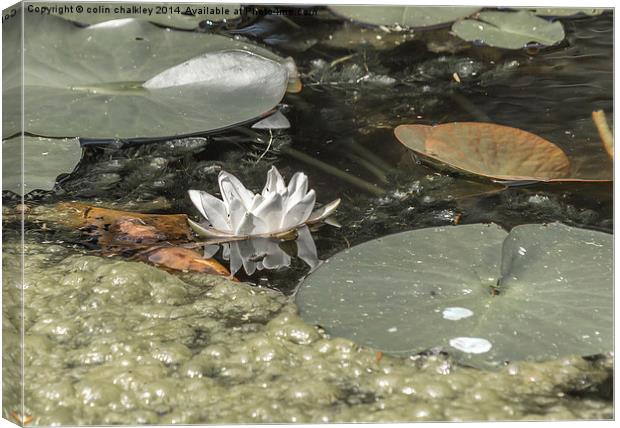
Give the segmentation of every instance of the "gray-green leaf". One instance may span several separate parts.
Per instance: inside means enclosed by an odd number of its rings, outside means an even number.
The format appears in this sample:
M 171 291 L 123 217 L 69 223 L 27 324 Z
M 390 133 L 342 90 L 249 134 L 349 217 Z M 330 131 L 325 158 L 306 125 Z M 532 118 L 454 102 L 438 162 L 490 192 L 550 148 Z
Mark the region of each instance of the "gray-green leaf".
M 234 12 L 240 9 L 240 4 L 218 4 L 176 3 L 130 3 L 120 2 L 116 3 L 104 2 L 84 3 L 82 12 L 77 12 L 75 3 L 54 3 L 36 3 L 38 7 L 48 6 L 49 7 L 66 5 L 72 7 L 69 12 L 60 13 L 58 9 L 49 8 L 53 14 L 69 20 L 89 25 L 117 19 L 133 18 L 146 20 L 163 26 L 184 29 L 195 29 L 199 23 L 206 20 L 216 22 L 237 18 L 241 15 Z M 91 8 L 91 13 L 86 9 Z
M 511 49 L 520 49 L 531 43 L 536 43 L 547 46 L 553 45 L 563 40 L 565 35 L 561 22 L 550 22 L 535 15 L 528 11 L 523 10 L 516 12 L 507 12 L 493 11 L 481 12 L 476 19 L 468 19 L 455 22 L 452 27 L 452 31 L 459 37 L 467 41 L 478 41 L 490 46 Z
M 582 15 L 589 16 L 594 16 L 602 14 L 606 9 L 594 9 L 566 8 L 538 8 L 534 10 L 534 14 L 539 16 L 560 17 L 569 17 Z
M 13 138 L 2 141 L 2 189 L 22 195 L 37 189 L 44 190 L 52 190 L 56 182 L 56 178 L 63 173 L 71 173 L 80 161 L 82 151 L 78 139 L 54 139 L 25 136 L 23 147 L 24 181 L 22 186 L 21 168 L 22 164 L 22 138 L 18 136 Z
M 331 258 L 305 280 L 297 291 L 296 300 L 305 321 L 322 325 L 332 336 L 343 336 L 389 353 L 407 355 L 433 348 L 444 349 L 466 364 L 481 367 L 493 367 L 509 360 L 543 360 L 572 354 L 591 355 L 612 350 L 613 330 L 612 235 L 576 228 L 556 223 L 547 225 L 526 225 L 515 227 L 509 234 L 498 226 L 480 224 L 422 229 L 383 237 L 351 248 Z
M 330 9 L 337 14 L 354 21 L 377 26 L 384 26 L 393 27 L 398 25 L 402 27 L 413 28 L 419 28 L 432 27 L 450 23 L 458 19 L 469 16 L 481 9 L 478 7 L 433 7 L 411 6 L 344 6 L 330 6 Z
M 277 105 L 285 93 L 289 73 L 282 59 L 265 49 L 240 41 L 212 34 L 167 30 L 144 21 L 130 19 L 109 21 L 82 29 L 68 21 L 52 16 L 43 16 L 27 13 L 25 17 L 25 56 L 24 60 L 25 130 L 30 133 L 50 137 L 113 138 L 123 139 L 172 137 L 212 131 L 231 126 L 259 117 Z M 3 23 L 4 48 L 3 65 L 4 138 L 16 134 L 21 128 L 21 105 L 10 100 L 19 100 L 21 89 L 19 20 L 15 19 Z M 160 83 L 144 87 L 143 83 L 157 77 Z

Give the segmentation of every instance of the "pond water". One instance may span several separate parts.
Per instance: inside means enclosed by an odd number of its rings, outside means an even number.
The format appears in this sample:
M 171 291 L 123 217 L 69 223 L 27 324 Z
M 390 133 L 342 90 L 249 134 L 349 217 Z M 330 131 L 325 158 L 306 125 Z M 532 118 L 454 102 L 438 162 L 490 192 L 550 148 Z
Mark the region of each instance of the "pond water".
M 153 423 L 450 420 L 530 418 L 606 418 L 612 415 L 609 386 L 610 359 L 566 360 L 520 366 L 495 374 L 462 368 L 440 354 L 411 360 L 385 356 L 385 368 L 378 368 L 380 357 L 367 350 L 352 356 L 353 342 L 325 339 L 298 318 L 289 298 L 309 268 L 296 258 L 290 267 L 237 277 L 252 284 L 233 290 L 227 283 L 201 279 L 192 274 L 174 275 L 98 257 L 98 247 L 77 231 L 55 226 L 49 210 L 56 202 L 75 201 L 138 212 L 183 213 L 200 218 L 186 193 L 190 187 L 218 195 L 217 176 L 221 169 L 235 174 L 250 190 L 261 190 L 268 170 L 275 165 L 287 180 L 296 170 L 305 172 L 320 204 L 342 198 L 335 216 L 342 228 L 325 225 L 313 233 L 320 259 L 325 260 L 344 249 L 388 234 L 432 226 L 493 222 L 508 229 L 521 224 L 558 221 L 569 225 L 613 233 L 612 184 L 562 183 L 504 188 L 419 163 L 395 138 L 392 130 L 400 124 L 484 121 L 521 128 L 549 140 L 565 150 L 575 168 L 592 177 L 611 173 L 612 167 L 589 114 L 598 109 L 613 113 L 613 14 L 599 16 L 563 20 L 567 39 L 554 48 L 513 51 L 445 42 L 447 29 L 416 33 L 412 40 L 396 45 L 389 38 L 373 45 L 356 43 L 361 28 L 335 18 L 260 19 L 246 24 L 243 31 L 217 27 L 209 31 L 243 35 L 294 58 L 305 86 L 301 93 L 285 95 L 280 109 L 291 122 L 290 130 L 264 131 L 245 125 L 201 137 L 137 145 L 118 142 L 85 145 L 81 163 L 56 192 L 33 192 L 24 199 L 30 210 L 52 221 L 25 223 L 31 283 L 42 282 L 26 289 L 26 412 L 34 415 L 34 424 Z M 21 200 L 4 192 L 4 264 L 15 262 L 20 225 L 14 214 Z M 132 285 L 130 291 L 114 290 L 106 274 Z M 18 397 L 18 376 L 9 373 L 17 384 L 5 387 L 5 396 Z M 407 391 L 419 398 L 408 411 Z M 5 291 L 5 299 L 17 303 L 20 295 Z M 80 289 L 79 284 L 98 284 L 93 291 Z M 468 388 L 478 391 L 479 400 L 463 392 Z M 19 350 L 9 349 L 9 358 L 19 360 Z M 273 408 L 271 402 L 280 400 L 289 407 Z M 238 296 L 238 307 L 231 307 L 230 296 Z M 43 372 L 49 373 L 45 381 L 35 379 Z M 196 391 L 207 391 L 202 399 L 195 398 Z M 527 382 L 529 374 L 539 383 Z

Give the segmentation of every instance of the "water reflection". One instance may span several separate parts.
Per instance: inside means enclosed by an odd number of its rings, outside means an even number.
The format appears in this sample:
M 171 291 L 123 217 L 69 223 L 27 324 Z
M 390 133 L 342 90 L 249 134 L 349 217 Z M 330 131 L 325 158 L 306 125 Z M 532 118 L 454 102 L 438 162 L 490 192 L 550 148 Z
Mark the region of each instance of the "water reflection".
M 285 244 L 293 244 L 296 248 L 295 256 L 304 261 L 312 270 L 318 266 L 319 261 L 316 247 L 308 226 L 304 226 L 295 231 L 296 236 L 291 239 L 263 238 L 255 238 L 229 242 L 217 245 L 212 245 L 205 247 L 204 254 L 205 258 L 210 258 L 217 254 L 222 247 L 222 257 L 230 263 L 230 272 L 233 276 L 243 267 L 247 275 L 251 276 L 257 271 L 261 271 L 265 269 L 271 270 L 290 266 L 293 256 L 284 249 Z

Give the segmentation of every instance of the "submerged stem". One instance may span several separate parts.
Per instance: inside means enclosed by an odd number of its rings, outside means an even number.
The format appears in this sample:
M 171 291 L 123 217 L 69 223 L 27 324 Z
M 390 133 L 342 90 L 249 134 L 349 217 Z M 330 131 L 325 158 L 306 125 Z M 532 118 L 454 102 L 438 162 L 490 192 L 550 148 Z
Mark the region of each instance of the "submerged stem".
M 471 102 L 464 96 L 455 92 L 450 94 L 450 98 L 455 102 L 462 108 L 469 113 L 478 120 L 484 122 L 492 122 L 489 116 Z
M 306 154 L 289 147 L 283 147 L 280 151 L 300 161 L 313 166 L 326 172 L 344 181 L 346 181 L 376 196 L 383 196 L 386 191 L 382 188 L 374 184 L 345 172 L 333 166 Z
M 359 144 L 354 141 L 349 141 L 345 143 L 347 146 L 349 148 L 361 157 L 367 160 L 382 170 L 387 173 L 393 169 L 392 166 L 363 146 Z
M 365 168 L 372 174 L 378 178 L 383 184 L 388 184 L 389 182 L 384 172 L 379 167 L 358 155 L 353 153 L 348 152 L 347 157 L 356 162 L 361 166 Z
M 599 136 L 603 144 L 605 149 L 609 155 L 613 160 L 614 156 L 614 143 L 613 134 L 609 127 L 603 110 L 592 111 L 592 118 L 599 134 Z

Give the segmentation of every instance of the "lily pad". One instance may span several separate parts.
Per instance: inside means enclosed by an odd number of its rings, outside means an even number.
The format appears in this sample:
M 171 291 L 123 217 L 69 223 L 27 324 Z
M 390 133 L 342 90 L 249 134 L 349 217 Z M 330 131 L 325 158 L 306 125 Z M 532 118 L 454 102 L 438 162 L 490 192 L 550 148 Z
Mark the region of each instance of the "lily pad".
M 602 14 L 606 9 L 599 9 L 593 8 L 589 9 L 571 8 L 538 8 L 533 11 L 536 15 L 540 16 L 551 17 L 570 17 L 582 15 L 583 16 L 594 16 Z
M 377 27 L 362 27 L 346 21 L 343 25 L 336 28 L 323 39 L 321 40 L 321 44 L 332 48 L 355 49 L 361 46 L 371 46 L 378 50 L 388 50 L 414 39 L 414 32 L 387 32 Z
M 302 317 L 308 322 L 321 325 L 333 336 L 344 336 L 365 345 L 396 355 L 409 355 L 437 347 L 449 352 L 461 362 L 478 367 L 494 367 L 511 360 L 544 360 L 569 355 L 591 355 L 611 351 L 613 339 L 613 318 L 612 235 L 554 223 L 547 225 L 534 224 L 515 227 L 509 234 L 498 226 L 479 224 L 421 229 L 388 236 L 370 241 L 337 254 L 308 276 L 297 291 L 296 300 Z
M 20 195 L 28 193 L 34 190 L 52 190 L 60 174 L 72 172 L 80 161 L 82 153 L 78 139 L 54 139 L 25 136 L 23 140 L 23 158 L 24 174 L 22 183 L 22 136 L 18 136 L 2 141 L 2 189 L 11 191 Z
M 412 6 L 330 6 L 331 10 L 338 15 L 343 16 L 353 21 L 376 26 L 384 26 L 393 27 L 397 26 L 411 28 L 421 28 L 436 27 L 441 25 L 450 23 L 458 19 L 470 16 L 480 10 L 480 7 L 434 7 Z
M 550 46 L 560 42 L 564 39 L 565 35 L 563 27 L 559 21 L 551 22 L 539 17 L 528 11 L 523 10 L 518 12 L 488 11 L 479 13 L 476 19 L 468 19 L 455 22 L 452 27 L 452 31 L 459 37 L 470 42 L 477 41 L 489 46 L 510 49 L 520 49 L 529 44 L 534 43 L 546 46 Z
M 50 9 L 52 14 L 76 22 L 89 25 L 118 19 L 133 18 L 146 20 L 163 26 L 182 29 L 196 29 L 201 21 L 219 22 L 234 19 L 239 17 L 240 4 L 213 4 L 179 3 L 166 4 L 162 3 L 130 3 L 90 2 L 83 6 L 82 12 L 77 12 L 75 3 L 69 12 L 59 13 L 58 9 Z M 36 3 L 38 7 L 63 5 L 63 3 Z M 69 7 L 72 3 L 66 3 Z
M 289 73 L 285 61 L 263 48 L 222 36 L 203 33 L 166 30 L 144 21 L 129 19 L 111 21 L 83 29 L 58 17 L 25 14 L 24 98 L 25 130 L 32 134 L 50 137 L 71 137 L 113 139 L 157 139 L 208 132 L 235 125 L 259 117 L 272 110 L 282 98 L 287 88 Z M 10 136 L 20 131 L 22 113 L 18 103 L 11 103 L 10 99 L 18 99 L 22 89 L 20 77 L 21 63 L 19 55 L 11 54 L 20 50 L 19 20 L 8 20 L 3 25 L 4 44 L 3 71 L 4 136 Z
M 526 182 L 569 181 L 607 181 L 602 179 L 572 176 L 569 158 L 561 149 L 552 143 L 531 133 L 515 128 L 495 124 L 472 122 L 455 122 L 436 126 L 420 125 L 400 125 L 395 130 L 395 135 L 401 143 L 421 156 L 441 163 L 459 171 L 484 177 L 507 184 L 522 184 Z

